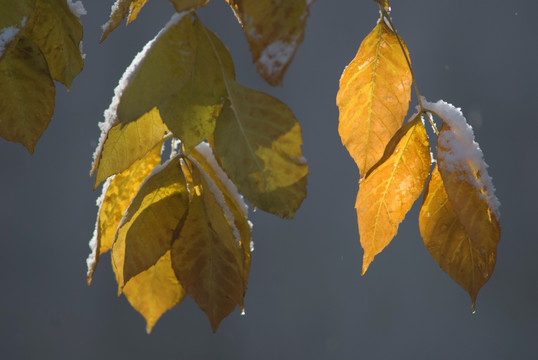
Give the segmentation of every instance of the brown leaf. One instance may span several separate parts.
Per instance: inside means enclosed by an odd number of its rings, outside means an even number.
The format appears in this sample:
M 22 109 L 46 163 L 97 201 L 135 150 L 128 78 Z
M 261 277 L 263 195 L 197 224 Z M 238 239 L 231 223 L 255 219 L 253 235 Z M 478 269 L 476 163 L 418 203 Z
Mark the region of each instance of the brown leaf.
M 271 85 L 279 85 L 300 44 L 303 40 L 306 23 L 312 1 L 300 0 L 227 0 L 243 28 L 244 33 L 247 39 L 254 62 L 261 76 Z

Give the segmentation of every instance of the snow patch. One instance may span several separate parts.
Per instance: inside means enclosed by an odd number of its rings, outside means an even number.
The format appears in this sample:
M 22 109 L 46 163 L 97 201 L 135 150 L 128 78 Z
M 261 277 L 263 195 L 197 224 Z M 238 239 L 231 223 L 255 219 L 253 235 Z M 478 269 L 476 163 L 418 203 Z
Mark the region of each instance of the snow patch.
M 289 62 L 291 58 L 294 54 L 297 47 L 297 37 L 293 37 L 290 42 L 285 42 L 281 40 L 276 41 L 269 45 L 263 50 L 258 59 L 257 62 L 258 63 L 265 67 L 268 74 L 272 74 L 280 72 Z
M 78 1 L 73 2 L 73 0 L 67 0 L 67 3 L 69 7 L 71 12 L 78 18 L 80 18 L 80 16 L 88 14 L 84 7 L 82 1 L 78 0 Z
M 97 198 L 96 202 L 96 206 L 98 207 L 96 223 L 92 238 L 89 243 L 91 251 L 86 261 L 87 265 L 87 276 L 90 277 L 93 273 L 96 267 L 97 263 L 99 247 L 97 238 L 98 236 L 99 216 L 104 199 L 109 186 L 115 175 L 113 175 L 106 180 L 103 186 L 101 195 Z
M 422 96 L 422 102 L 426 110 L 430 111 L 438 116 L 450 127 L 451 131 L 441 131 L 438 138 L 438 153 L 440 148 L 450 149 L 442 153 L 444 166 L 450 171 L 455 171 L 463 166 L 466 167 L 470 165 L 472 168 L 477 170 L 478 178 L 473 174 L 469 174 L 461 179 L 470 183 L 476 188 L 484 191 L 479 193 L 485 199 L 494 215 L 499 219 L 500 215 L 499 209 L 500 203 L 494 193 L 495 189 L 492 180 L 487 171 L 488 166 L 484 160 L 483 154 L 478 144 L 474 140 L 474 133 L 471 126 L 467 122 L 460 108 L 457 108 L 450 104 L 441 100 L 435 103 L 430 103 Z
M 25 27 L 27 19 L 27 17 L 23 17 L 20 26 L 18 26 L 14 25 L 0 30 L 0 59 L 2 56 L 6 46 L 12 41 L 13 41 L 16 36 L 20 30 L 21 29 Z

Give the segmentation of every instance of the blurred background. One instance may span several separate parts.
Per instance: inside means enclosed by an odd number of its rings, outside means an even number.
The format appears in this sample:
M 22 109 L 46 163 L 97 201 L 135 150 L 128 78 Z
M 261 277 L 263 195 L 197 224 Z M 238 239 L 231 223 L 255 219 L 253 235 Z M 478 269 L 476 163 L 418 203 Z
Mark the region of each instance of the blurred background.
M 371 1 L 319 0 L 312 5 L 305 38 L 286 74 L 283 87 L 271 88 L 257 74 L 242 31 L 224 0 L 214 0 L 198 12 L 204 24 L 218 34 L 231 51 L 240 83 L 273 94 L 291 107 L 303 127 L 304 153 L 309 162 L 308 196 L 294 219 L 286 221 L 259 211 L 251 214 L 255 246 L 246 301 L 246 316 L 233 312 L 213 335 L 206 316 L 190 298 L 162 316 L 150 335 L 146 334 L 144 320 L 123 297 L 118 298 L 109 255 L 103 256 L 90 287 L 86 285 L 86 258 L 96 216 L 95 200 L 101 191 L 92 192 L 93 179 L 88 176 L 92 155 L 100 134 L 97 125 L 125 68 L 148 41 L 164 26 L 174 12 L 168 1 L 148 1 L 135 22 L 117 29 L 100 45 L 101 25 L 108 20 L 112 1 L 83 1 L 88 14 L 82 17 L 86 65 L 69 92 L 58 83 L 54 118 L 32 156 L 20 145 L 0 139 L 0 350 L 3 359 L 284 359 L 390 359 L 397 358 L 442 359 L 534 359 L 538 357 L 538 246 L 536 226 L 538 169 L 536 143 L 538 104 L 538 4 L 536 0 L 492 1 L 391 1 L 393 22 L 408 45 L 420 91 L 431 101 L 442 99 L 462 108 L 484 153 L 500 200 L 502 234 L 495 273 L 479 294 L 476 314 L 471 316 L 469 296 L 440 269 L 424 247 L 418 229 L 419 198 L 388 248 L 374 260 L 366 275 L 361 277 L 362 250 L 359 243 L 354 206 L 359 173 L 337 135 L 338 113 L 335 101 L 340 75 L 378 19 L 377 4 Z M 411 110 L 417 104 L 413 96 Z

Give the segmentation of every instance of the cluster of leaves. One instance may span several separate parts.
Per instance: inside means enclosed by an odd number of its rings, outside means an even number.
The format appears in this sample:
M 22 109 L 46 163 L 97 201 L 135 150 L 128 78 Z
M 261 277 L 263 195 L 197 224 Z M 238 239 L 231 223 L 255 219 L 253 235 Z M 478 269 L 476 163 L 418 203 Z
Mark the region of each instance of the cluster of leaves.
M 82 26 L 77 16 L 84 12 L 81 4 L 63 0 L 19 0 L 3 2 L 0 13 L 0 94 L 0 135 L 7 140 L 22 143 L 32 154 L 39 139 L 50 123 L 55 108 L 55 87 L 53 80 L 59 81 L 69 89 L 73 80 L 83 68 L 83 56 L 80 51 L 83 32 Z
M 146 319 L 148 333 L 163 313 L 190 295 L 207 315 L 215 332 L 221 320 L 238 305 L 242 308 L 248 280 L 251 236 L 246 207 L 239 192 L 255 207 L 284 218 L 292 218 L 305 197 L 308 168 L 301 152 L 301 129 L 291 110 L 282 102 L 264 93 L 246 87 L 236 82 L 233 61 L 227 49 L 217 36 L 203 25 L 195 12 L 196 8 L 206 5 L 208 1 L 171 0 L 177 12 L 156 37 L 146 45 L 126 71 L 115 91 L 115 96 L 101 126 L 103 132 L 94 159 L 95 187 L 104 182 L 94 237 L 91 244 L 93 251 L 88 260 L 88 282 L 90 282 L 100 255 L 110 250 L 119 290 Z M 308 7 L 306 0 L 287 1 L 277 8 L 270 0 L 228 1 L 246 34 L 258 72 L 271 84 L 279 83 L 303 36 Z M 104 27 L 103 39 L 127 17 L 129 22 L 134 20 L 146 1 L 118 0 L 113 7 L 109 22 Z M 170 159 L 161 165 L 161 150 L 168 139 L 173 143 Z
M 396 31 L 387 12 L 390 8 L 387 1 L 377 1 L 380 6 L 381 16 L 376 26 L 363 41 L 356 56 L 343 72 L 337 97 L 337 104 L 340 110 L 339 131 L 343 143 L 358 166 L 361 176 L 356 202 L 359 236 L 364 252 L 362 272 L 364 274 L 375 257 L 389 244 L 396 234 L 399 224 L 424 190 L 423 201 L 419 216 L 420 231 L 427 249 L 442 269 L 469 293 L 474 306 L 479 289 L 489 280 L 495 265 L 497 244 L 500 238 L 498 204 L 480 149 L 474 141 L 473 133 L 460 110 L 444 102 L 430 103 L 420 97 L 411 69 L 408 50 Z M 428 118 L 437 137 L 437 164 L 433 167 L 429 141 L 423 119 Z M 418 98 L 418 112 L 404 125 L 413 82 Z M 431 115 L 442 119 L 442 129 L 438 131 Z

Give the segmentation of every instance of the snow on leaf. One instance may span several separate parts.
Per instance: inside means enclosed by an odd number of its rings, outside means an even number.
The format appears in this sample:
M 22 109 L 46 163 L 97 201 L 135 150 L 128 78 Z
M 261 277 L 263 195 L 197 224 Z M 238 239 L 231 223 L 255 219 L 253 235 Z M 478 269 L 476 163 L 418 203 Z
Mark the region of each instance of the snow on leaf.
M 424 126 L 419 117 L 415 117 L 412 121 L 403 126 L 390 141 L 382 158 L 368 173 L 360 183 L 355 207 L 356 207 L 361 246 L 364 250 L 362 273 L 364 274 L 376 255 L 382 251 L 391 241 L 397 232 L 398 226 L 419 196 L 423 189 L 431 166 L 428 138 Z
M 438 158 L 442 157 L 443 164 L 440 169 L 442 175 L 446 172 L 456 173 L 457 172 L 460 180 L 468 183 L 478 190 L 478 195 L 485 200 L 490 210 L 498 219 L 500 215 L 499 209 L 500 203 L 494 193 L 495 189 L 493 185 L 492 180 L 487 171 L 488 165 L 484 162 L 483 154 L 479 146 L 474 139 L 474 134 L 471 127 L 467 122 L 460 109 L 452 105 L 441 100 L 435 103 L 427 102 L 423 97 L 423 104 L 426 109 L 431 111 L 443 120 L 443 128 L 439 134 L 437 152 Z
M 277 85 L 281 83 L 285 72 L 292 60 L 299 45 L 303 41 L 307 18 L 309 14 L 309 7 L 312 1 L 298 0 L 275 1 L 271 0 L 227 0 L 234 12 L 239 22 L 242 26 L 250 48 L 254 62 L 261 76 L 271 85 Z
M 486 231 L 481 238 L 471 238 L 466 229 L 455 212 L 448 197 L 440 172 L 436 166 L 433 171 L 425 192 L 419 218 L 420 232 L 426 247 L 434 259 L 445 272 L 464 289 L 468 292 L 471 298 L 473 309 L 480 288 L 489 280 L 494 269 L 496 260 L 496 248 L 499 238 L 500 228 L 496 220 L 492 219 L 491 226 L 494 232 Z M 486 239 L 486 235 L 495 235 L 490 239 Z
M 364 177 L 371 167 L 379 161 L 383 154 L 386 146 L 392 137 L 401 126 L 407 113 L 410 96 L 412 77 L 407 62 L 398 42 L 397 36 L 381 19 L 376 26 L 363 41 L 355 57 L 344 71 L 340 80 L 337 102 L 340 111 L 339 120 L 339 133 L 343 143 L 359 168 L 361 177 Z
M 98 198 L 97 203 L 99 209 L 96 222 L 96 228 L 92 240 L 90 241 L 92 252 L 88 259 L 88 284 L 90 283 L 100 255 L 108 251 L 112 246 L 115 237 L 116 231 L 125 211 L 138 191 L 143 181 L 152 171 L 154 167 L 160 164 L 161 158 L 161 154 L 160 147 L 156 147 L 142 158 L 133 163 L 129 168 L 118 174 L 107 179 L 102 190 L 102 195 Z
M 203 170 L 195 162 L 186 161 L 191 171 L 193 187 L 197 189 L 192 195 L 189 205 L 189 210 L 184 225 L 172 245 L 172 266 L 178 279 L 186 291 L 206 314 L 215 332 L 221 320 L 234 310 L 236 305 L 242 305 L 245 291 L 243 261 L 243 253 L 236 243 L 233 229 L 225 215 L 222 208 L 223 203 L 215 198 L 215 192 L 211 191 L 211 186 L 207 181 L 209 177 L 203 174 Z
M 157 166 L 142 184 L 125 213 L 119 225 L 112 249 L 112 257 L 120 291 L 131 278 L 153 266 L 171 247 L 172 241 L 182 228 L 188 208 L 188 194 L 184 176 L 179 163 L 179 157 L 174 157 L 161 166 Z

